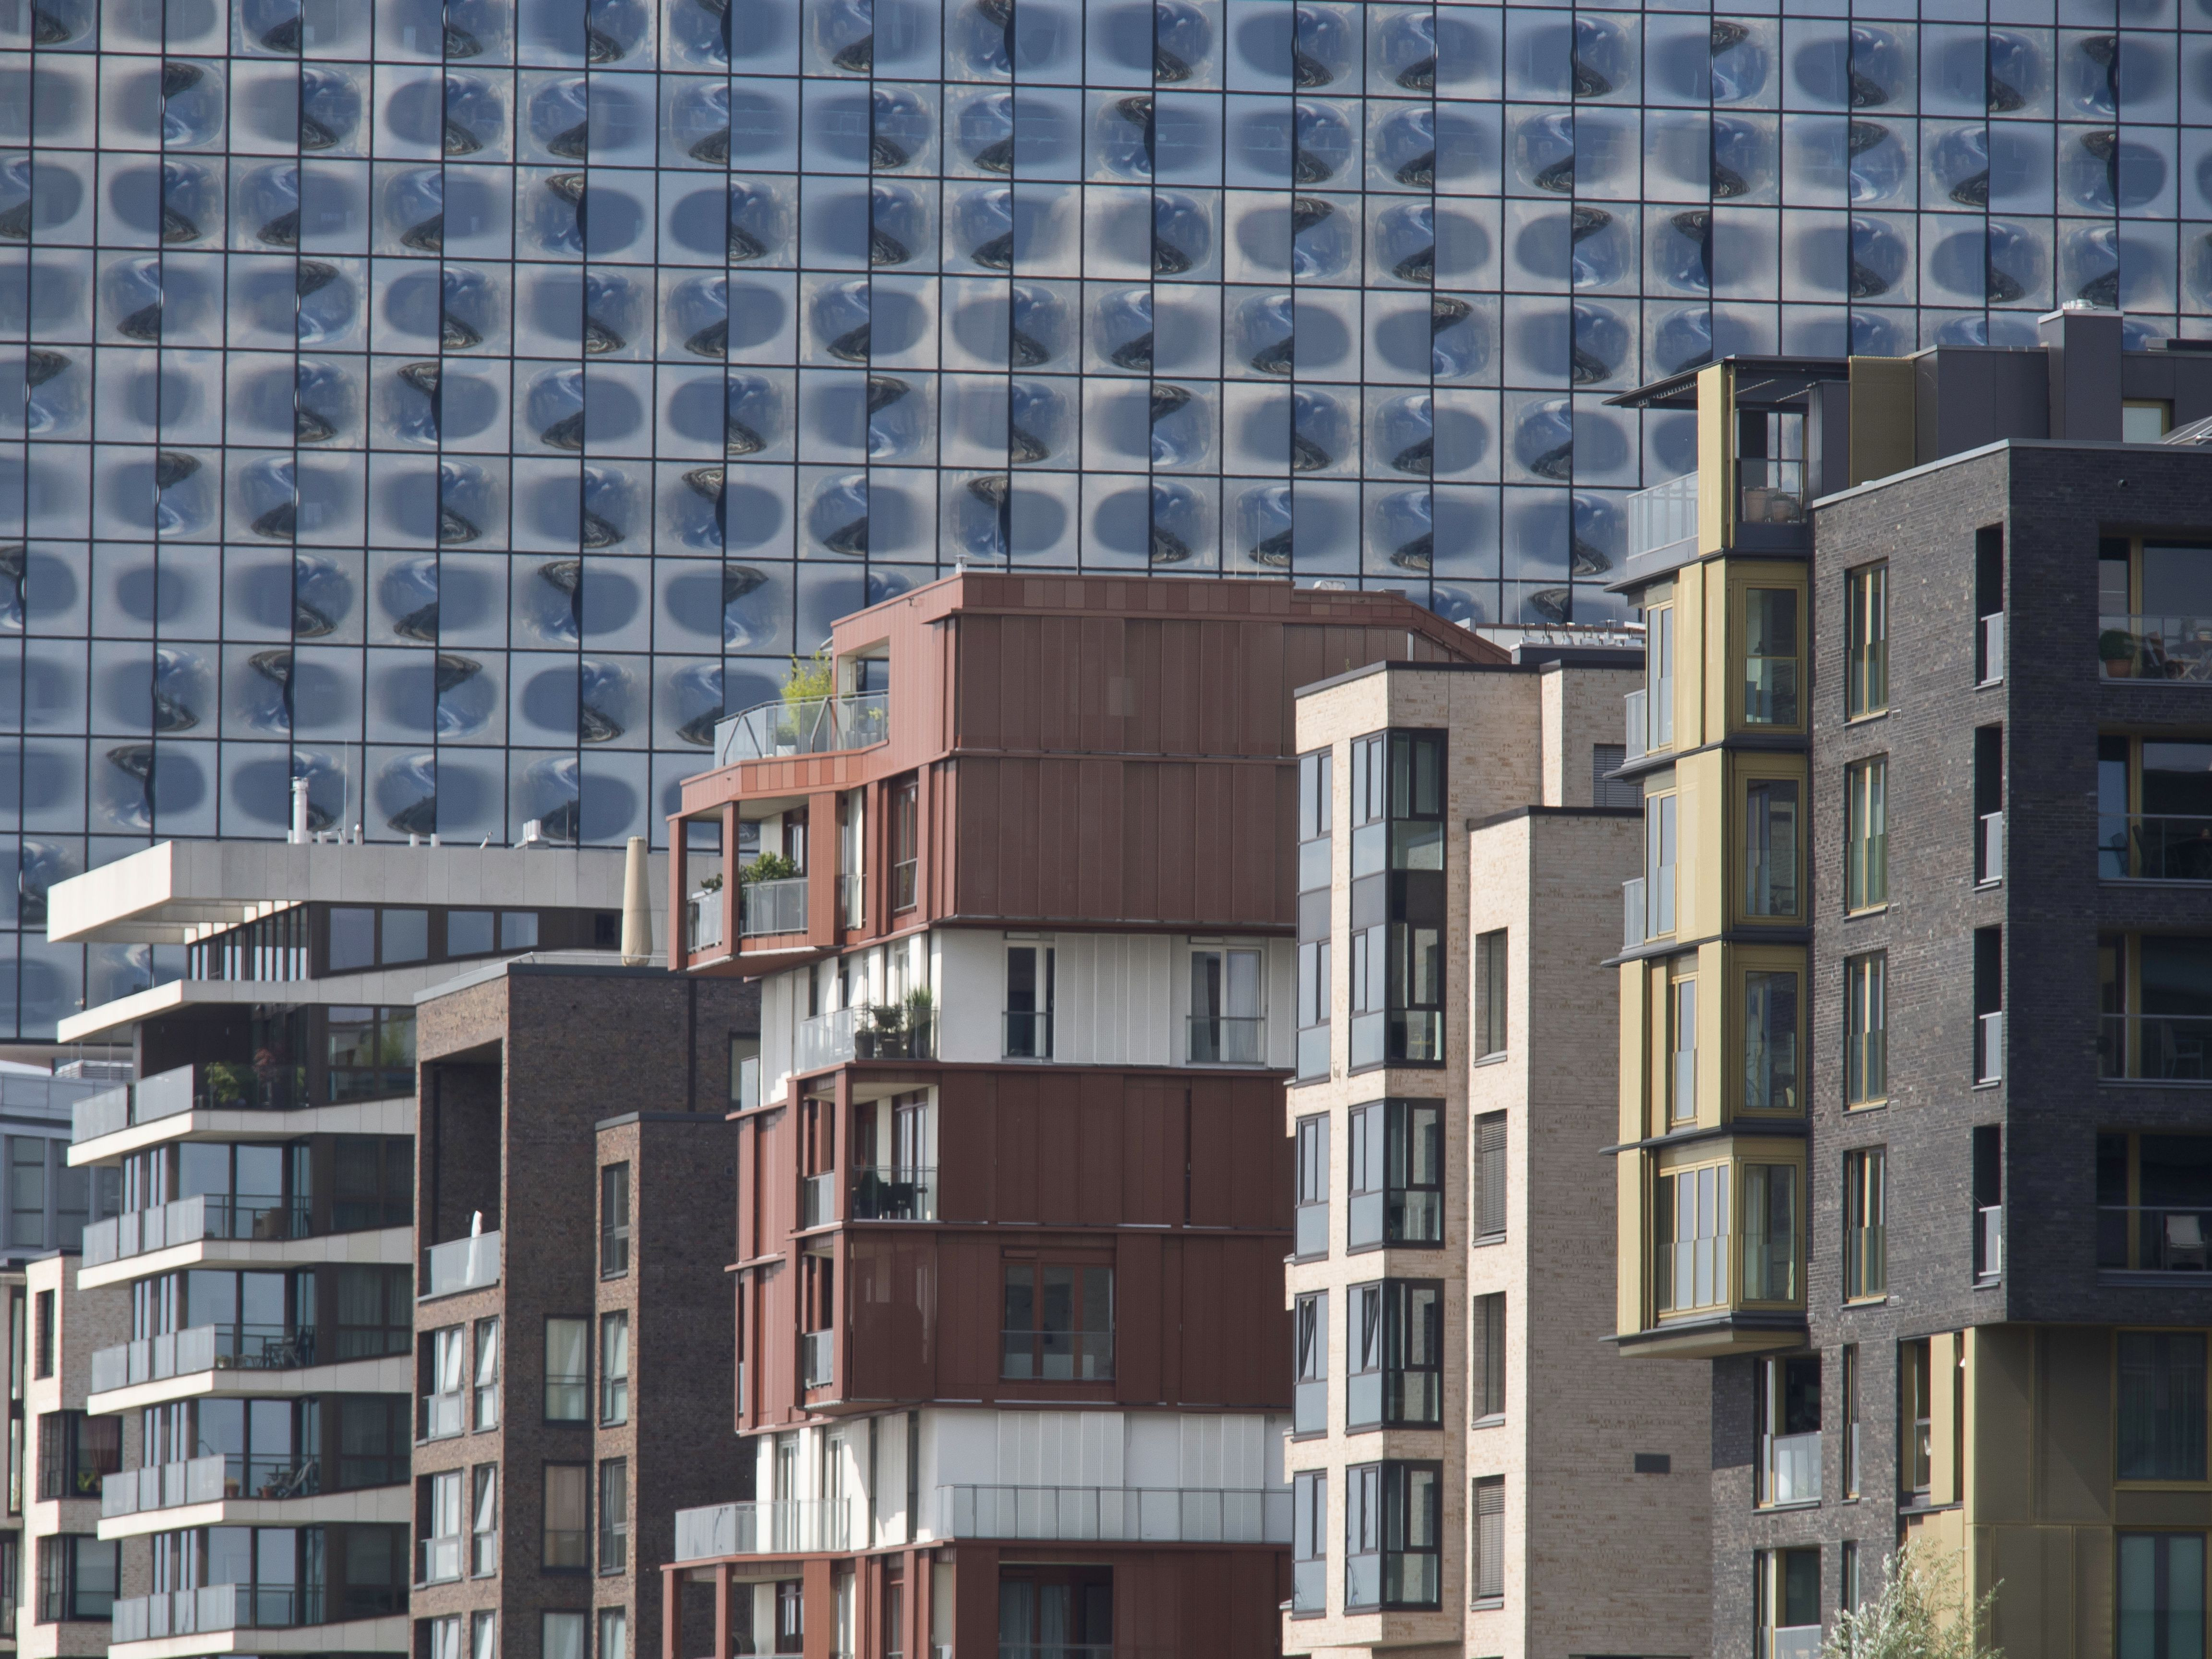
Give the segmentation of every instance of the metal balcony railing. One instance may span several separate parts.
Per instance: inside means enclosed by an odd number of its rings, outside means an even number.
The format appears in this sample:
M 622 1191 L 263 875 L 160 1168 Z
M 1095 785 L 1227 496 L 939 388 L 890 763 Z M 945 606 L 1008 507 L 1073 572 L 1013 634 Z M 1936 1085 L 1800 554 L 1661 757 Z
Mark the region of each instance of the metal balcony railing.
M 842 1551 L 849 1547 L 852 1532 L 850 1500 L 831 1499 L 732 1503 L 677 1511 L 673 1557 L 678 1562 L 708 1560 L 731 1556 Z
M 1196 1014 L 1187 1017 L 1188 1032 L 1187 1056 L 1189 1063 L 1257 1066 L 1264 1063 L 1266 1022 L 1264 1017 Z
M 426 1251 L 422 1300 L 489 1286 L 499 1283 L 501 1269 L 501 1233 L 495 1231 L 432 1246 Z
M 1006 1011 L 1003 1015 L 1003 1055 L 1007 1058 L 1048 1060 L 1053 1057 L 1053 1015 L 1051 1012 Z
M 2212 1273 L 2212 1206 L 2100 1206 L 2098 1262 L 2100 1268 L 2136 1271 Z
M 738 932 L 742 937 L 803 933 L 808 930 L 807 877 L 802 875 L 771 880 L 755 880 L 744 883 L 739 896 Z
M 1692 471 L 1634 493 L 1626 499 L 1629 528 L 1628 548 L 1631 558 L 1647 556 L 1681 546 L 1685 552 L 1694 544 L 1698 533 L 1698 473 Z
M 686 906 L 687 948 L 695 952 L 718 948 L 723 942 L 724 902 L 720 887 L 698 889 L 689 895 Z
M 1042 1541 L 1114 1541 L 1290 1543 L 1291 1534 L 1291 1493 L 1288 1488 L 1194 1489 L 951 1484 L 938 1487 L 938 1534 L 948 1539 L 1016 1539 Z
M 854 1173 L 851 1215 L 855 1220 L 933 1221 L 938 1220 L 936 1169 L 917 1166 L 879 1165 L 860 1167 Z
M 854 1030 L 858 1008 L 850 1006 L 833 1011 L 799 1023 L 797 1032 L 797 1069 L 802 1073 L 817 1071 L 850 1061 L 855 1057 Z
M 715 728 L 715 764 L 718 768 L 743 761 L 861 749 L 884 742 L 888 737 L 888 693 L 880 692 L 791 700 L 781 698 L 750 708 L 719 721 Z

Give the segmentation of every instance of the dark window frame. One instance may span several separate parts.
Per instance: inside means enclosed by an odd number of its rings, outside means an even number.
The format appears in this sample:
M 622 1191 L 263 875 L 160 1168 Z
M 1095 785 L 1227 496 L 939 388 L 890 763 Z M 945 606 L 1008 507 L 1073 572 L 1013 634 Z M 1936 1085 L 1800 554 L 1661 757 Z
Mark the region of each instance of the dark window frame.
M 1392 1097 L 1353 1106 L 1349 1112 L 1347 1142 L 1347 1254 L 1357 1254 L 1387 1248 L 1443 1248 L 1445 1162 L 1444 1102 L 1417 1097 Z M 1424 1161 L 1433 1174 L 1429 1180 L 1413 1180 L 1412 1172 Z
M 1383 1460 L 1346 1468 L 1345 1611 L 1439 1610 L 1442 1604 L 1442 1545 L 1441 1501 L 1443 1465 L 1434 1460 Z M 1433 1593 L 1418 1600 L 1393 1594 L 1393 1558 L 1400 1564 L 1395 1587 L 1403 1592 L 1406 1559 L 1430 1557 Z M 1372 1598 L 1358 1597 L 1362 1561 L 1374 1560 Z M 1412 1538 L 1424 1531 L 1429 1541 L 1416 1544 Z M 1428 1513 L 1417 1516 L 1417 1504 Z

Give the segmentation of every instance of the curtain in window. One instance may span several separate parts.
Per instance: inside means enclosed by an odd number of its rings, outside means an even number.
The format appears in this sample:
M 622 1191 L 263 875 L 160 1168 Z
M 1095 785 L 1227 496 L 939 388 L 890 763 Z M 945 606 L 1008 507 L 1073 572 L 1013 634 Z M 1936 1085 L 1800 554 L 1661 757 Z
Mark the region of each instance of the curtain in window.
M 2196 1480 L 2206 1478 L 2206 1338 L 2200 1333 L 2123 1332 L 2118 1338 L 2119 1408 L 2118 1472 L 2119 1479 Z

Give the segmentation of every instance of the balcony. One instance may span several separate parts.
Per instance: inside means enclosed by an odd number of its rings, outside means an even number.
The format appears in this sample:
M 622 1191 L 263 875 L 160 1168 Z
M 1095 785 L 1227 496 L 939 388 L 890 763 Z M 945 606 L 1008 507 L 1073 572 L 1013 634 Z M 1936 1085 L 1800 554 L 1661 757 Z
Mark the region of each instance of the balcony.
M 1008 1059 L 1051 1060 L 1054 1053 L 1053 1013 L 1049 1012 L 1006 1011 L 1002 1015 L 1002 1054 Z
M 2212 1079 L 2212 1069 L 2208 1069 L 2208 1053 L 2212 1053 L 2212 1016 L 2109 1015 L 2101 1016 L 2099 1047 L 2100 1076 L 2107 1079 L 2203 1083 Z
M 283 1370 L 315 1364 L 316 1334 L 313 1328 L 252 1324 L 203 1325 L 95 1351 L 91 1360 L 91 1393 L 100 1394 L 126 1387 L 217 1370 Z
M 741 938 L 804 933 L 808 930 L 807 877 L 801 875 L 775 879 L 745 881 L 740 888 L 738 910 L 738 929 Z
M 803 1388 L 811 1389 L 830 1387 L 835 1382 L 835 1333 L 831 1329 L 802 1333 L 800 1338 L 801 1377 Z
M 938 1487 L 938 1535 L 950 1539 L 1014 1539 L 1044 1541 L 1291 1543 L 1292 1494 L 1289 1489 L 1172 1489 L 954 1485 Z
M 1634 493 L 1627 498 L 1629 529 L 1628 549 L 1630 559 L 1686 556 L 1694 549 L 1698 533 L 1698 473 L 1692 471 Z
M 319 1461 L 311 1457 L 253 1458 L 220 1453 L 106 1476 L 101 1491 L 101 1518 L 107 1520 L 183 1506 L 242 1498 L 278 1500 L 317 1495 L 321 1490 Z M 398 1477 L 404 1479 L 404 1461 Z
M 2100 874 L 2102 878 L 2212 882 L 2212 817 L 2191 815 L 2101 814 L 2099 822 Z
M 1627 951 L 1639 948 L 1646 939 L 1646 878 L 1638 877 L 1622 883 L 1624 914 L 1623 950 Z
M 915 1166 L 862 1166 L 856 1170 L 852 1196 L 852 1219 L 862 1220 L 934 1222 L 938 1218 L 935 1169 Z
M 115 1601 L 112 1615 L 112 1641 L 115 1644 L 214 1633 L 247 1628 L 276 1629 L 307 1626 L 325 1623 L 321 1589 L 254 1588 L 243 1584 L 226 1583 Z M 393 1614 L 404 1609 L 396 1604 L 383 1611 Z
M 1648 751 L 1648 692 L 1643 689 L 1624 695 L 1624 738 L 1625 761 L 1632 762 L 1640 758 Z
M 82 1266 L 88 1268 L 171 1247 L 210 1240 L 282 1241 L 310 1236 L 309 1211 L 307 1200 L 264 1195 L 206 1194 L 124 1214 L 84 1229 Z
M 2212 683 L 2212 617 L 2129 613 L 2100 615 L 2098 652 L 2103 678 L 2193 683 Z
M 1259 1066 L 1264 1064 L 1266 1021 L 1263 1017 L 1193 1015 L 1187 1017 L 1188 1034 L 1187 1054 L 1189 1063 L 1241 1066 Z
M 422 1287 L 418 1301 L 488 1287 L 499 1283 L 501 1269 L 501 1234 L 495 1231 L 432 1246 L 425 1251 Z
M 2099 1220 L 2099 1268 L 2107 1271 L 2212 1273 L 2212 1206 L 2198 1206 L 2184 1207 L 2100 1205 Z
M 1982 815 L 1978 818 L 1976 852 L 1976 879 L 1978 885 L 1994 885 L 2002 882 L 2004 870 L 2004 812 L 1999 811 Z M 2207 851 L 2212 854 L 2212 842 L 2208 842 Z
M 1741 526 L 1791 526 L 1803 524 L 1806 514 L 1803 461 L 1795 459 L 1773 459 L 1744 456 L 1738 459 L 1738 522 Z
M 1014 1329 L 1002 1332 L 1002 1380 L 1111 1381 L 1115 1376 L 1115 1338 L 1113 1331 L 1089 1331 Z
M 723 901 L 719 881 L 712 887 L 703 887 L 689 894 L 686 904 L 686 927 L 687 949 L 694 953 L 717 949 L 723 944 Z
M 926 1001 L 871 1005 L 859 1010 L 853 1028 L 854 1057 L 861 1060 L 921 1060 L 933 1057 L 934 1023 L 932 1011 Z
M 195 1111 L 235 1110 L 290 1111 L 310 1105 L 303 1066 L 215 1061 L 177 1068 L 80 1100 L 74 1108 L 72 1139 L 80 1143 L 128 1127 Z
M 678 1562 L 708 1560 L 732 1556 L 839 1552 L 848 1549 L 852 1531 L 849 1502 L 843 1500 L 783 1500 L 724 1504 L 676 1512 L 673 1559 Z
M 2003 1015 L 2001 1011 L 1978 1014 L 1976 1028 L 1976 1081 L 1978 1085 L 1993 1085 L 2001 1082 L 2003 1077 Z
M 1818 1430 L 1794 1434 L 1761 1436 L 1761 1503 L 1771 1506 L 1817 1503 L 1820 1497 L 1821 1434 Z
M 858 1009 L 848 1006 L 800 1022 L 797 1029 L 796 1069 L 801 1073 L 816 1072 L 851 1061 L 855 1058 L 855 1024 Z
M 856 695 L 770 701 L 723 719 L 715 727 L 715 767 L 721 767 L 745 761 L 858 750 L 883 743 L 888 738 L 888 693 L 878 691 Z
M 833 1224 L 837 1219 L 836 1200 L 837 1176 L 835 1170 L 801 1177 L 799 1193 L 799 1219 L 802 1231 Z

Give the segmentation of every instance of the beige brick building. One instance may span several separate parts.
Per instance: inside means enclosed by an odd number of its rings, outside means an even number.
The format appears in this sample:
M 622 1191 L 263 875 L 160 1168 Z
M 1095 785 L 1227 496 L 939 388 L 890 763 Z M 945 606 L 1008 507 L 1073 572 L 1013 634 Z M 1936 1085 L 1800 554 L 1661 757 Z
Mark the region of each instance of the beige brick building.
M 1601 1156 L 1614 1126 L 1616 1018 L 1605 959 L 1618 949 L 1620 884 L 1638 866 L 1639 817 L 1601 778 L 1619 763 L 1620 697 L 1640 684 L 1641 653 L 1620 647 L 1522 646 L 1510 665 L 1385 665 L 1321 684 L 1301 695 L 1300 1062 L 1286 1110 L 1300 1169 L 1296 1253 L 1288 1274 L 1299 1389 L 1286 1462 L 1295 1495 L 1294 1594 L 1283 1626 L 1287 1655 L 1401 1651 L 1492 1656 L 1705 1653 L 1709 1396 L 1702 1387 L 1652 1390 L 1609 1345 L 1613 1194 Z

